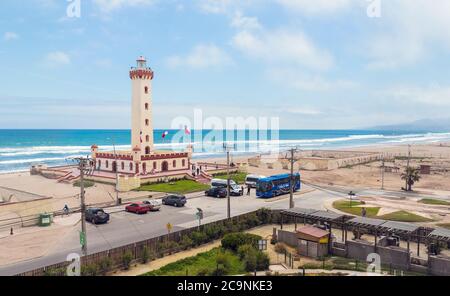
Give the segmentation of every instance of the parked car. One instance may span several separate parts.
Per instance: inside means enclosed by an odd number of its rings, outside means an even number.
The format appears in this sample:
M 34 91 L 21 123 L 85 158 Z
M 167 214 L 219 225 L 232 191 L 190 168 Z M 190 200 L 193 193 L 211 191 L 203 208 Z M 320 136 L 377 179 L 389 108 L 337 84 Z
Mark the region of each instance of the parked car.
M 150 210 L 148 206 L 145 204 L 141 202 L 137 203 L 132 203 L 126 206 L 125 209 L 126 212 L 130 212 L 138 214 L 145 214 Z
M 142 202 L 149 207 L 149 211 L 159 211 L 161 207 L 161 202 L 156 200 L 146 200 Z
M 234 185 L 230 186 L 230 195 L 233 196 L 241 196 L 243 195 L 243 191 L 244 191 L 242 187 L 238 185 Z
M 169 195 L 163 198 L 162 200 L 162 204 L 165 205 L 169 205 L 177 207 L 183 207 L 186 203 L 187 201 L 185 196 L 173 194 L 174 195 Z
M 266 177 L 264 176 L 262 176 L 249 174 L 249 175 L 246 176 L 245 183 L 248 186 L 252 188 L 256 188 L 257 187 L 257 183 L 259 179 L 264 178 Z
M 211 188 L 205 191 L 205 195 L 208 196 L 220 198 L 224 198 L 227 197 L 227 191 L 225 188 L 221 187 L 211 187 Z
M 85 220 L 92 223 L 93 224 L 101 224 L 108 223 L 110 216 L 108 213 L 104 212 L 104 210 L 100 208 L 87 208 L 85 212 Z

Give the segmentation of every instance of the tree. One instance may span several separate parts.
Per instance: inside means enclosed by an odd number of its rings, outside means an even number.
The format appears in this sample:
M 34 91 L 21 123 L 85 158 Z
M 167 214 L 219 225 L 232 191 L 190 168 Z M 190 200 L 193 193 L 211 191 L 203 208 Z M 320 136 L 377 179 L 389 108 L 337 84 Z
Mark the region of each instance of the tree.
M 402 173 L 401 178 L 407 182 L 407 186 L 406 191 L 412 191 L 412 187 L 415 183 L 420 181 L 421 176 L 418 168 L 411 167 L 407 167 L 409 168 L 406 168 L 404 173 Z

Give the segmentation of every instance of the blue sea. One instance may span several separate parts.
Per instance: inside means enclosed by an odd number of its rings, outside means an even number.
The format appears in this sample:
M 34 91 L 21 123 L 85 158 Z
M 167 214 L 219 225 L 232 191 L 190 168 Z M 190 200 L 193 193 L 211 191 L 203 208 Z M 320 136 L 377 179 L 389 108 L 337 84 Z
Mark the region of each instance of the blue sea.
M 224 145 L 231 146 L 234 155 L 242 155 L 260 152 L 266 152 L 277 149 L 282 151 L 294 146 L 303 149 L 331 149 L 357 147 L 373 145 L 380 145 L 416 143 L 432 143 L 446 141 L 450 141 L 450 133 L 373 131 L 357 130 L 281 130 L 275 135 L 269 134 L 265 136 L 253 131 L 191 131 L 190 139 L 184 141 L 193 144 L 194 148 L 193 158 L 224 156 Z M 50 166 L 72 164 L 70 158 L 89 155 L 92 143 L 100 146 L 100 150 L 112 150 L 114 144 L 117 150 L 130 150 L 130 130 L 0 130 L 0 173 L 4 173 L 28 170 L 32 164 L 44 163 Z M 163 139 L 162 134 L 167 130 L 154 130 L 155 148 L 159 150 L 178 150 L 186 148 L 186 143 L 171 141 L 180 135 L 181 131 L 169 130 L 167 137 Z

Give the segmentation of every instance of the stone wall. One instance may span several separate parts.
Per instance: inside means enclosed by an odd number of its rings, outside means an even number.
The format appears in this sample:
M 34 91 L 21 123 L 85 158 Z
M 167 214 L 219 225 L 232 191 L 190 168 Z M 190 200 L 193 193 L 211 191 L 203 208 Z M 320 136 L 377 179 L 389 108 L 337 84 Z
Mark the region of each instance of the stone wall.
M 450 258 L 431 256 L 429 257 L 428 266 L 428 270 L 431 275 L 440 276 L 450 276 Z

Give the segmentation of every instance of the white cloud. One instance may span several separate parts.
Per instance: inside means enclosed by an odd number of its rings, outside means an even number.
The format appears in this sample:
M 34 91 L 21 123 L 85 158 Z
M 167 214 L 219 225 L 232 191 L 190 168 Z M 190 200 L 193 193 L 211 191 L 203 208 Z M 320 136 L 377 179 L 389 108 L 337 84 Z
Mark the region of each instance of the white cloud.
M 56 52 L 51 52 L 47 54 L 44 61 L 45 65 L 52 67 L 71 64 L 71 60 L 70 57 L 67 53 L 60 51 L 54 51 Z
M 94 3 L 99 7 L 101 11 L 107 13 L 126 7 L 148 6 L 153 4 L 157 1 L 155 0 L 94 0 Z
M 310 15 L 326 14 L 330 14 L 339 12 L 351 7 L 352 4 L 355 4 L 355 0 L 313 0 L 315 1 L 307 0 L 277 0 L 277 2 L 288 10 Z
M 197 4 L 200 10 L 205 13 L 210 14 L 226 14 L 230 15 L 236 11 L 242 10 L 243 8 L 252 7 L 266 1 L 258 0 L 197 0 Z
M 437 84 L 433 84 L 426 87 L 408 86 L 398 86 L 391 89 L 384 93 L 388 96 L 405 103 L 409 104 L 414 103 L 418 103 L 433 106 L 450 106 L 450 86 L 442 86 Z
M 19 35 L 17 33 L 11 32 L 5 32 L 4 36 L 4 40 L 6 41 L 10 41 L 19 39 Z
M 200 68 L 219 67 L 227 65 L 232 63 L 232 60 L 227 53 L 215 45 L 213 44 L 209 44 L 205 45 L 198 45 L 192 49 L 192 51 L 185 56 L 173 56 L 168 59 L 168 65 L 171 67 L 175 67 L 186 66 L 192 68 Z
M 245 30 L 251 30 L 260 29 L 261 25 L 257 17 L 250 17 L 244 16 L 242 12 L 238 11 L 234 14 L 234 15 L 231 21 L 231 26 L 238 29 Z
M 246 31 L 238 32 L 234 37 L 232 42 L 235 47 L 250 57 L 258 58 L 268 62 L 277 64 L 282 63 L 290 65 L 294 64 L 316 70 L 326 70 L 332 67 L 334 63 L 333 58 L 329 53 L 316 47 L 313 42 L 308 39 L 306 35 L 299 31 L 295 32 L 284 30 L 277 30 L 275 31 L 262 31 L 258 33 L 253 33 Z
M 433 51 L 442 49 L 446 50 L 450 50 L 450 13 L 450 1 L 446 0 L 417 0 L 413 1 L 401 0 L 394 1 L 382 1 L 382 14 L 378 24 L 379 31 L 371 34 L 368 39 L 367 54 L 369 58 L 368 66 L 371 68 L 393 68 L 412 65 L 425 59 L 430 56 Z

